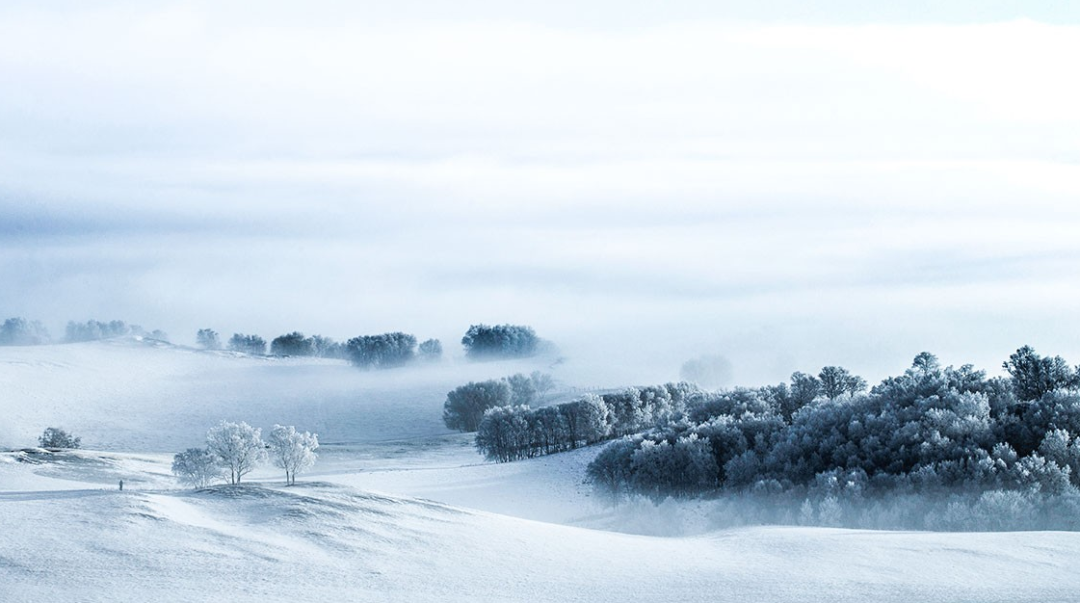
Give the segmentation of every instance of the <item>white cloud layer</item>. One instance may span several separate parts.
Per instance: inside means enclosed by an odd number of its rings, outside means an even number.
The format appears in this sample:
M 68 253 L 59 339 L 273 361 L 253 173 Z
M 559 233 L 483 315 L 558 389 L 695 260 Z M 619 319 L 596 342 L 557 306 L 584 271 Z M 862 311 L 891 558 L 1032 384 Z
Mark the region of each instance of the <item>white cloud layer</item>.
M 144 3 L 46 10 L 31 2 L 0 9 L 0 282 L 0 312 L 53 321 L 114 317 L 168 329 L 181 341 L 201 326 L 271 335 L 294 329 L 340 336 L 404 328 L 453 340 L 471 322 L 527 322 L 585 355 L 613 358 L 602 346 L 615 347 L 633 382 L 675 377 L 678 362 L 704 351 L 729 354 L 742 380 L 779 379 L 792 370 L 841 362 L 874 378 L 926 348 L 948 362 L 974 361 L 991 368 L 1022 343 L 1080 358 L 1080 346 L 1065 325 L 1075 322 L 1080 221 L 1080 82 L 1070 74 L 1080 50 L 1080 26 L 1023 20 L 964 23 L 953 14 L 932 24 L 813 18 L 801 24 L 767 15 L 686 19 L 567 22 L 565 7 L 511 14 L 473 2 L 456 15 L 438 7 L 412 18 L 331 1 L 301 15 L 275 4 L 224 9 L 202 3 L 154 7 Z M 602 335 L 590 352 L 573 344 Z

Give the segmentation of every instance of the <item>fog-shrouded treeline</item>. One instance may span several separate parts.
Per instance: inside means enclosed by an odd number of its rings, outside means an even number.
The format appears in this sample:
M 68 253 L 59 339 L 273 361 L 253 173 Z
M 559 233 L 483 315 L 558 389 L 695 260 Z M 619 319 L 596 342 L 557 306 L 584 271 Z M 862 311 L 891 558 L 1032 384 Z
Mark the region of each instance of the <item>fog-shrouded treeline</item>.
M 89 320 L 84 323 L 68 321 L 63 342 L 69 343 L 98 340 L 126 336 L 140 336 L 163 341 L 169 341 L 168 335 L 160 330 L 147 331 L 140 326 L 128 324 L 120 320 L 105 321 Z M 54 342 L 47 328 L 39 321 L 16 317 L 5 319 L 0 326 L 0 345 L 11 346 L 41 345 Z
M 309 356 L 344 359 L 361 368 L 388 368 L 404 366 L 417 361 L 435 361 L 443 357 L 443 346 L 439 339 L 419 340 L 414 334 L 395 332 L 353 337 L 342 343 L 321 335 L 305 336 L 302 332 L 295 331 L 273 339 L 269 345 L 270 354 L 277 356 Z M 501 325 L 492 327 L 481 325 L 471 325 L 461 341 L 469 359 L 514 358 L 535 355 L 539 350 L 537 337 L 531 327 L 516 325 Z M 267 343 L 261 336 L 236 333 L 229 339 L 228 350 L 262 356 L 267 353 Z M 200 329 L 197 334 L 197 344 L 206 349 L 221 349 L 219 334 L 211 329 Z
M 306 336 L 297 330 L 276 337 L 269 342 L 258 334 L 235 333 L 225 342 L 216 330 L 204 327 L 196 332 L 196 345 L 205 350 L 228 350 L 251 355 L 300 356 L 343 359 L 358 367 L 367 368 L 385 368 L 402 366 L 418 360 L 431 361 L 440 359 L 444 353 L 442 343 L 437 339 L 418 340 L 414 335 L 402 332 L 356 336 L 342 343 L 321 335 Z M 467 358 L 475 360 L 530 357 L 540 352 L 545 341 L 537 337 L 534 330 L 529 326 L 507 324 L 491 326 L 477 323 L 470 326 L 461 341 Z M 169 336 L 160 330 L 147 331 L 141 327 L 116 320 L 105 322 L 90 320 L 83 323 L 71 321 L 67 325 L 63 342 L 82 342 L 128 336 L 140 336 L 168 342 Z M 17 346 L 46 344 L 54 342 L 46 328 L 40 321 L 14 317 L 0 323 L 0 345 Z
M 934 355 L 922 352 L 902 375 L 887 378 L 864 394 L 861 381 L 839 369 L 823 371 L 818 377 L 795 373 L 790 384 L 688 395 L 683 416 L 608 444 L 588 467 L 588 478 L 601 490 L 612 495 L 642 495 L 658 501 L 668 497 L 742 496 L 791 519 L 799 520 L 783 502 L 798 503 L 802 520 L 813 523 L 856 523 L 870 507 L 895 515 L 898 523 L 909 527 L 1016 528 L 1039 526 L 1080 529 L 1080 373 L 1060 357 L 1042 357 L 1029 347 L 1022 347 L 1003 364 L 1009 376 L 990 378 L 970 365 L 942 367 Z M 986 523 L 996 513 L 1004 514 L 993 526 Z

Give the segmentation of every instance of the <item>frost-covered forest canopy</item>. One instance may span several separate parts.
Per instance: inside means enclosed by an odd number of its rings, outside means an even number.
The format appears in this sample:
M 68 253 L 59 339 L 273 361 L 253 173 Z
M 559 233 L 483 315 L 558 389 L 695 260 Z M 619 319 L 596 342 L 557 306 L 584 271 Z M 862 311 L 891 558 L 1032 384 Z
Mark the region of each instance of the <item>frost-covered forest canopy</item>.
M 791 500 L 806 496 L 839 501 L 900 495 L 972 495 L 985 506 L 990 500 L 1027 510 L 1000 510 L 1019 526 L 1051 519 L 1032 511 L 1058 508 L 1051 524 L 1076 530 L 1080 522 L 1080 403 L 1078 371 L 1060 357 L 1043 357 L 1025 345 L 1003 364 L 1009 376 L 990 378 L 970 365 L 942 367 L 934 355 L 922 352 L 904 373 L 884 380 L 864 394 L 865 383 L 839 369 L 826 367 L 817 378 L 796 372 L 790 384 L 717 392 L 698 392 L 672 400 L 672 413 L 654 417 L 655 428 L 612 443 L 589 466 L 589 477 L 598 487 L 612 494 L 639 493 L 653 498 L 740 493 Z

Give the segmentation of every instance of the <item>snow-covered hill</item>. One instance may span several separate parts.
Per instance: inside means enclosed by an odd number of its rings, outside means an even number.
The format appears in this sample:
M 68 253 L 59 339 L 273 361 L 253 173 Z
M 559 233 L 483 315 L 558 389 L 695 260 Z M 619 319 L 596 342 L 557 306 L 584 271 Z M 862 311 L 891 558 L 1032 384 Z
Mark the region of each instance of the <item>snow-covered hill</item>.
M 309 482 L 297 487 L 222 487 L 200 492 L 168 491 L 62 490 L 0 493 L 0 529 L 5 545 L 0 558 L 0 585 L 6 601 L 312 601 L 640 601 L 644 600 L 777 601 L 1070 601 L 1080 592 L 1080 535 L 1068 533 L 971 534 L 891 533 L 805 528 L 755 528 L 724 531 L 696 537 L 658 538 L 576 528 L 463 509 L 416 498 L 379 495 L 331 484 Z

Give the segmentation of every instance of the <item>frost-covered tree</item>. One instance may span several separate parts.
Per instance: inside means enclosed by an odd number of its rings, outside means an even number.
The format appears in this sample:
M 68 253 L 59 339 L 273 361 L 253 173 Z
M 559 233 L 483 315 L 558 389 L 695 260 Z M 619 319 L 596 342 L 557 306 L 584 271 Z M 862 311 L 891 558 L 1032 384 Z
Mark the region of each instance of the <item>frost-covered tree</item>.
M 530 426 L 528 418 L 529 410 L 527 406 L 497 406 L 486 410 L 478 427 L 475 442 L 476 448 L 489 459 L 501 462 L 507 462 L 532 456 Z
M 1011 375 L 1015 394 L 1019 399 L 1025 401 L 1037 399 L 1050 392 L 1062 389 L 1074 389 L 1080 385 L 1080 378 L 1075 370 L 1060 356 L 1050 357 L 1041 357 L 1031 346 L 1023 346 L 1010 356 L 1008 361 L 1003 363 L 1003 368 Z
M 254 355 L 264 355 L 266 351 L 266 343 L 264 339 L 257 335 L 247 335 L 236 333 L 229 339 L 229 349 L 233 351 Z
M 134 325 L 130 326 L 123 321 L 115 320 L 104 322 L 89 319 L 86 323 L 78 323 L 71 321 L 67 324 L 65 338 L 67 342 L 79 342 L 90 341 L 136 334 L 141 334 L 142 329 Z
M 23 318 L 17 317 L 6 319 L 0 327 L 0 345 L 37 345 L 48 343 L 50 337 L 45 327 L 38 321 L 29 321 Z
M 354 337 L 345 343 L 345 351 L 347 359 L 354 365 L 360 367 L 387 368 L 405 365 L 415 359 L 417 343 L 416 337 L 410 334 L 399 332 L 376 335 Z
M 506 378 L 505 381 L 509 385 L 511 392 L 511 404 L 516 405 L 529 405 L 533 404 L 537 401 L 538 393 L 534 384 L 530 377 L 519 373 Z
M 221 349 L 221 343 L 217 332 L 208 328 L 197 330 L 196 339 L 197 345 L 207 350 L 217 350 Z
M 482 324 L 470 326 L 461 342 L 465 349 L 467 357 L 471 359 L 478 359 L 508 357 L 526 357 L 535 355 L 540 348 L 540 341 L 535 332 L 531 327 L 520 325 L 500 325 L 490 326 Z
M 317 435 L 307 432 L 300 433 L 292 426 L 275 425 L 272 430 L 267 440 L 270 451 L 270 456 L 275 466 L 284 469 L 286 474 L 286 483 L 290 485 L 295 484 L 296 474 L 304 471 L 312 466 L 318 457 L 315 451 L 319 447 Z
M 443 420 L 448 428 L 466 432 L 472 432 L 476 431 L 487 410 L 491 408 L 509 405 L 511 400 L 511 389 L 505 381 L 490 380 L 481 382 L 472 382 L 454 389 L 448 393 L 444 406 Z
M 195 488 L 202 488 L 207 486 L 215 480 L 221 477 L 222 470 L 218 463 L 217 457 L 206 448 L 189 448 L 183 452 L 176 454 L 172 464 L 172 471 L 182 483 Z
M 790 390 L 794 408 L 801 408 L 813 402 L 821 392 L 821 383 L 816 377 L 800 372 L 796 372 L 791 375 L 790 380 L 791 383 Z
M 318 335 L 314 335 L 309 338 L 311 342 L 313 354 L 318 357 L 325 358 L 344 358 L 344 346 L 331 338 Z
M 436 361 L 442 358 L 443 352 L 443 348 L 439 339 L 428 339 L 419 344 L 418 351 L 418 355 L 422 360 L 431 361 Z
M 39 438 L 39 444 L 42 448 L 59 449 L 76 449 L 80 447 L 81 443 L 81 438 L 75 436 L 60 428 L 52 427 L 47 427 Z
M 249 473 L 267 458 L 265 446 L 261 439 L 261 430 L 250 426 L 244 422 L 237 423 L 222 421 L 218 425 L 207 432 L 207 448 L 215 457 L 219 466 L 228 471 L 231 484 L 239 484 L 243 476 Z
M 279 356 L 309 356 L 314 355 L 314 344 L 313 340 L 305 337 L 302 332 L 294 332 L 279 336 L 272 340 L 270 347 L 272 355 Z
M 541 399 L 545 398 L 547 393 L 555 389 L 556 385 L 554 378 L 549 374 L 538 371 L 533 371 L 530 375 L 533 385 L 536 390 L 538 395 Z
M 853 375 L 845 368 L 834 366 L 827 366 L 822 369 L 818 376 L 821 387 L 821 394 L 830 399 L 834 399 L 846 394 L 852 396 L 865 390 L 867 386 L 866 381 L 860 377 Z

